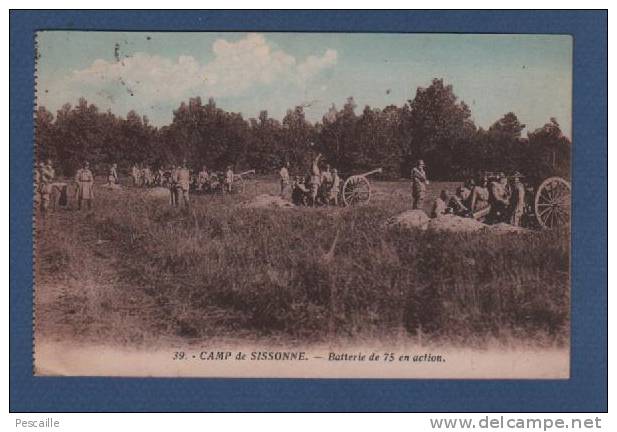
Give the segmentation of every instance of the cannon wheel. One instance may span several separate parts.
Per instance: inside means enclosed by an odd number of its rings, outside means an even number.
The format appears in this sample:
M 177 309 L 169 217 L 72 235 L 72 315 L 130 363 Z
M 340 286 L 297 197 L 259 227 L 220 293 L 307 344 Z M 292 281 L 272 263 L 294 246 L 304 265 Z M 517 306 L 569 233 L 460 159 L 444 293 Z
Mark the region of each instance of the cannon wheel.
M 349 206 L 368 203 L 371 196 L 371 189 L 370 184 L 367 178 L 363 176 L 350 176 L 344 183 L 342 189 L 342 199 L 345 206 Z
M 543 181 L 538 188 L 535 195 L 534 206 L 535 214 L 539 224 L 543 228 L 551 228 L 569 224 L 570 220 L 571 202 L 571 188 L 570 183 L 560 177 L 550 177 Z

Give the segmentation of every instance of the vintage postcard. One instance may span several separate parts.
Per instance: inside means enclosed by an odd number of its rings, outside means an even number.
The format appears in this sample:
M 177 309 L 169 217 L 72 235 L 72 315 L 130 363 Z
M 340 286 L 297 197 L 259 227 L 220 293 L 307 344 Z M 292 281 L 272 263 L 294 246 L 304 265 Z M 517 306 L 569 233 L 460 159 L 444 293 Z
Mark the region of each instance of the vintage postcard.
M 572 37 L 564 35 L 460 34 L 129 32 L 39 31 L 36 36 L 36 62 L 34 194 L 34 357 L 35 375 L 203 377 L 566 379 L 570 372 L 570 247 L 572 91 Z

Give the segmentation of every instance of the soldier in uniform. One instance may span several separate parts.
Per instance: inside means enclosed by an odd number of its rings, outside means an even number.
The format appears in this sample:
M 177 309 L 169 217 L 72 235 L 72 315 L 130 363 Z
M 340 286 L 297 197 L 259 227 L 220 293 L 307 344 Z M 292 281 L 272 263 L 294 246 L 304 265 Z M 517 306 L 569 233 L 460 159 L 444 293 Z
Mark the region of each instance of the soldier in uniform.
M 431 213 L 431 218 L 438 218 L 448 213 L 448 208 L 447 210 L 449 200 L 448 198 L 448 194 L 446 190 L 442 190 L 439 196 L 435 199 Z
M 40 187 L 41 209 L 43 213 L 47 211 L 51 200 L 52 188 L 53 188 L 52 183 L 55 177 L 55 171 L 52 164 L 52 161 L 48 159 L 46 163 L 40 163 Z
M 229 165 L 225 174 L 224 185 L 224 189 L 227 189 L 227 192 L 231 193 L 232 191 L 232 187 L 234 179 L 234 174 L 233 170 L 232 165 Z
M 425 169 L 425 165 L 423 160 L 418 160 L 416 167 L 413 168 L 411 173 L 412 187 L 412 199 L 413 203 L 412 208 L 415 209 L 421 209 L 423 201 L 426 195 L 426 187 L 429 183 L 426 173 Z
M 152 174 L 151 170 L 149 166 L 145 166 L 142 170 L 141 172 L 143 180 L 143 185 L 147 187 L 150 187 L 153 183 Z
M 94 177 L 92 172 L 90 168 L 89 162 L 86 161 L 81 169 L 78 170 L 75 177 L 75 181 L 78 187 L 77 191 L 78 205 L 78 209 L 81 210 L 82 206 L 82 201 L 86 201 L 87 207 L 89 211 L 92 205 L 92 201 L 94 197 L 93 191 L 93 187 Z
M 329 191 L 329 196 L 328 198 L 330 202 L 334 200 L 334 204 L 338 206 L 338 198 L 340 190 L 340 184 L 341 180 L 339 176 L 338 177 L 338 172 L 336 168 L 332 170 L 332 176 L 331 185 Z
M 520 180 L 522 176 L 518 171 L 513 174 L 512 191 L 510 206 L 511 216 L 511 224 L 515 226 L 520 226 L 521 220 L 524 213 L 525 195 L 525 188 L 523 184 Z
M 292 187 L 292 203 L 296 205 L 300 205 L 305 206 L 308 204 L 308 198 L 310 191 L 305 185 L 305 179 L 301 177 L 296 177 Z
M 500 173 L 495 180 L 489 184 L 489 202 L 492 207 L 488 216 L 490 223 L 498 223 L 507 221 L 508 212 L 510 199 L 506 176 L 502 173 Z
M 108 177 L 108 185 L 110 186 L 114 185 L 118 183 L 117 165 L 115 162 L 110 168 L 109 174 Z
M 140 171 L 136 164 L 134 164 L 131 169 L 131 175 L 133 179 L 133 182 L 134 186 L 139 186 L 139 183 Z
M 206 166 L 204 165 L 201 170 L 198 174 L 197 183 L 197 190 L 202 191 L 205 186 L 207 185 L 209 178 L 208 172 Z
M 311 200 L 311 204 L 313 207 L 316 205 L 320 184 L 321 186 L 321 172 L 319 166 L 319 160 L 323 157 L 319 153 L 314 160 L 312 164 L 311 176 L 310 181 Z
M 478 183 L 472 188 L 471 192 L 471 196 L 469 198 L 469 208 L 478 220 L 482 220 L 483 217 L 488 213 L 489 201 L 488 179 L 484 176 L 483 178 L 479 179 Z
M 175 165 L 172 165 L 168 173 L 167 185 L 170 191 L 170 204 L 175 207 L 178 203 L 178 191 L 176 187 L 177 185 L 177 169 Z
M 290 181 L 290 177 L 288 169 L 289 167 L 289 162 L 285 162 L 281 168 L 279 172 L 280 180 L 280 194 L 281 198 L 285 198 L 287 194 L 287 190 L 289 189 Z
M 465 187 L 461 185 L 457 190 L 454 196 L 451 197 L 448 203 L 448 207 L 454 215 L 464 217 L 468 217 L 472 216 L 470 209 L 466 206 L 464 198 L 466 194 Z
M 176 196 L 176 200 L 179 200 L 180 196 L 182 196 L 185 207 L 188 211 L 190 205 L 189 194 L 191 176 L 187 164 L 186 160 L 184 160 L 181 166 L 176 169 L 175 174 L 175 181 L 177 193 Z

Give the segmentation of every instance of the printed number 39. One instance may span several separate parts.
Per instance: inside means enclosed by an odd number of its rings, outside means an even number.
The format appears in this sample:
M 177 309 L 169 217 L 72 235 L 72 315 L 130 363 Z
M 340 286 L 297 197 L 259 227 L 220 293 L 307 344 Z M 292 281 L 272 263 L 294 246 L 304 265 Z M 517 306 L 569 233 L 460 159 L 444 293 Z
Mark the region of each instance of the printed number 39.
M 173 360 L 181 360 L 185 358 L 185 353 L 181 351 L 179 352 L 174 352 Z

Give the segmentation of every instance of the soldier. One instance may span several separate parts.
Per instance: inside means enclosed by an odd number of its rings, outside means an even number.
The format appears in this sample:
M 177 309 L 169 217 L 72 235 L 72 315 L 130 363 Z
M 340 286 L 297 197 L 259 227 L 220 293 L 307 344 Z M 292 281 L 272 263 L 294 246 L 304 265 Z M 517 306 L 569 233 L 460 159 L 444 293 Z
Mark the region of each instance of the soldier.
M 484 216 L 488 213 L 489 199 L 488 180 L 486 176 L 482 177 L 478 182 L 473 188 L 469 200 L 469 209 L 479 218 Z M 475 214 L 478 212 L 483 212 L 480 214 Z
M 182 196 L 185 207 L 188 211 L 190 204 L 189 197 L 190 179 L 191 177 L 189 169 L 188 169 L 186 160 L 184 160 L 182 164 L 175 172 L 175 180 L 177 193 L 176 200 L 179 200 L 179 197 Z
M 81 210 L 82 205 L 82 201 L 86 201 L 88 210 L 92 209 L 91 208 L 91 204 L 93 197 L 94 199 L 93 188 L 94 177 L 90 167 L 89 162 L 86 161 L 81 169 L 78 170 L 75 177 L 75 181 L 77 184 L 78 209 Z
M 503 173 L 500 173 L 495 180 L 489 184 L 489 202 L 491 206 L 491 209 L 488 217 L 491 223 L 503 222 L 507 220 L 507 213 L 509 206 L 509 193 L 507 185 L 507 179 Z
M 167 178 L 167 185 L 170 191 L 170 205 L 176 207 L 178 203 L 177 177 L 177 169 L 175 165 L 172 165 L 166 176 Z
M 518 171 L 513 174 L 512 194 L 510 203 L 511 219 L 511 224 L 515 226 L 520 226 L 522 216 L 524 212 L 525 196 L 525 188 L 523 184 L 520 180 L 522 176 Z
M 321 174 L 319 166 L 319 160 L 323 157 L 319 153 L 314 160 L 312 164 L 312 169 L 310 182 L 311 204 L 314 207 L 317 201 L 317 198 L 321 181 Z
M 431 213 L 431 218 L 438 218 L 448 213 L 447 206 L 448 208 L 448 194 L 446 190 L 442 190 L 439 196 L 435 199 Z
M 338 206 L 338 198 L 340 190 L 340 184 L 341 180 L 339 176 L 338 177 L 338 172 L 336 168 L 332 170 L 332 177 L 331 186 L 329 192 L 329 202 L 334 201 L 335 206 Z
M 463 183 L 462 188 L 462 199 L 464 204 L 468 207 L 469 207 L 469 203 L 471 202 L 471 197 L 472 191 L 475 186 L 475 181 L 472 179 L 468 179 Z
M 325 170 L 321 172 L 321 180 L 322 184 L 324 183 L 328 185 L 332 182 L 332 177 L 331 168 L 329 164 L 327 164 Z
M 296 177 L 292 189 L 292 203 L 296 205 L 301 205 L 305 206 L 309 203 L 307 198 L 310 192 L 310 191 L 305 185 L 305 179 L 301 177 Z
M 151 186 L 153 182 L 151 169 L 147 166 L 145 166 L 142 170 L 141 172 L 143 180 L 143 185 L 147 187 Z
M 451 197 L 448 203 L 448 207 L 454 215 L 464 217 L 469 217 L 472 215 L 470 209 L 465 205 L 464 198 L 466 193 L 463 186 L 460 186 L 457 190 L 455 195 Z
M 108 177 L 108 184 L 110 187 L 118 183 L 117 165 L 115 162 L 110 168 L 109 174 Z
M 280 194 L 281 198 L 285 198 L 287 194 L 287 190 L 289 189 L 290 179 L 288 168 L 289 168 L 289 162 L 285 162 L 281 168 L 279 172 L 280 178 Z
M 227 192 L 231 193 L 232 191 L 232 187 L 234 180 L 234 174 L 233 170 L 232 165 L 229 165 L 225 174 L 224 185 L 224 189 L 227 189 Z
M 133 164 L 132 168 L 131 169 L 131 175 L 133 179 L 133 182 L 134 186 L 139 186 L 139 177 L 140 177 L 139 173 L 139 169 L 137 166 L 137 164 Z
M 411 174 L 412 185 L 412 189 L 413 209 L 420 209 L 426 194 L 426 187 L 429 183 L 425 170 L 425 166 L 424 161 L 420 159 L 417 163 L 416 167 L 413 168 Z
M 40 181 L 41 209 L 43 213 L 47 211 L 51 200 L 52 188 L 53 188 L 52 183 L 54 179 L 55 175 L 55 171 L 52 164 L 52 162 L 49 158 L 46 163 L 40 163 Z
M 207 185 L 209 178 L 208 172 L 206 166 L 204 165 L 201 170 L 198 174 L 197 183 L 197 190 L 201 191 Z

